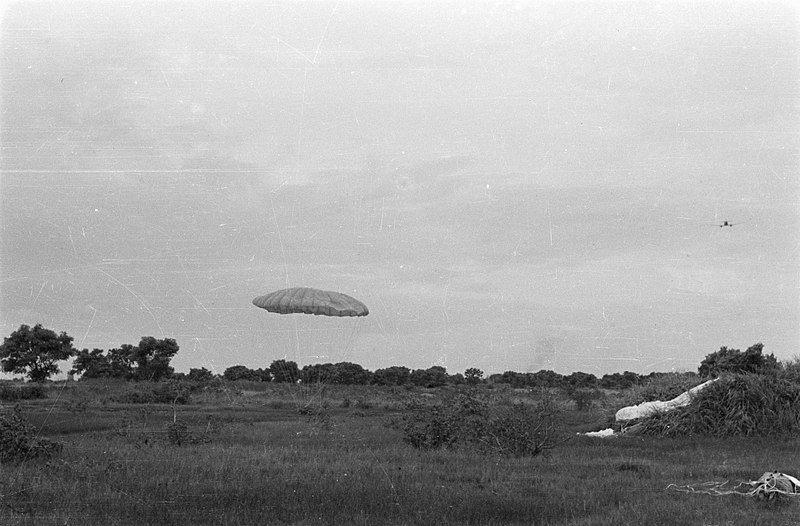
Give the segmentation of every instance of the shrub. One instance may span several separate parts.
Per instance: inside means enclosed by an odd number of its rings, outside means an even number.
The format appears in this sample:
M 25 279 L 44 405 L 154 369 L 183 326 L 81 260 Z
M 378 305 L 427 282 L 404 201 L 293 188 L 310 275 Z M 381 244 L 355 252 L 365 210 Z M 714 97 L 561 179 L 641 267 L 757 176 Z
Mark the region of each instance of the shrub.
M 62 450 L 62 444 L 46 439 L 37 437 L 36 431 L 21 414 L 18 406 L 10 411 L 6 410 L 0 411 L 0 463 L 22 461 L 34 458 L 49 458 Z
M 174 421 L 166 425 L 166 439 L 169 444 L 176 446 L 204 444 L 211 441 L 210 432 L 210 427 L 204 432 L 198 432 L 189 428 L 186 423 L 179 421 Z
M 737 349 L 729 349 L 723 346 L 719 351 L 707 355 L 701 364 L 697 372 L 703 377 L 716 377 L 724 373 L 746 373 L 775 374 L 780 370 L 780 366 L 774 355 L 763 355 L 763 343 L 756 343 L 743 352 Z
M 484 449 L 496 453 L 517 456 L 535 456 L 563 441 L 561 437 L 562 433 L 559 422 L 559 412 L 551 398 L 544 398 L 537 404 L 532 406 L 514 402 L 511 406 L 496 408 L 493 412 L 486 430 L 486 434 L 481 439 Z
M 311 425 L 313 435 L 322 432 L 329 432 L 333 429 L 333 425 L 330 414 L 328 401 L 323 399 L 310 399 L 298 407 L 299 414 L 304 416 L 306 421 Z
M 578 411 L 588 411 L 592 407 L 594 400 L 600 399 L 602 395 L 601 391 L 594 389 L 568 389 L 568 395 L 575 404 Z
M 641 378 L 637 373 L 626 371 L 623 373 L 606 374 L 599 379 L 598 383 L 601 388 L 610 389 L 626 389 L 638 384 L 641 382 Z
M 346 408 L 353 406 L 357 409 L 362 411 L 371 408 L 372 406 L 366 399 L 365 397 L 359 397 L 354 401 L 347 397 L 345 397 L 341 402 L 341 407 Z
M 199 388 L 196 383 L 170 381 L 162 383 L 159 383 L 148 390 L 146 383 L 138 383 L 130 384 L 128 389 L 120 393 L 110 397 L 112 401 L 120 403 L 137 404 L 152 404 L 152 403 L 184 405 L 190 403 L 190 393 Z
M 560 430 L 558 423 L 558 412 L 550 398 L 546 397 L 536 406 L 519 403 L 504 405 L 492 405 L 472 392 L 455 395 L 438 404 L 428 406 L 415 402 L 410 403 L 403 418 L 404 440 L 416 448 L 426 449 L 472 447 L 484 452 L 515 455 L 536 455 L 555 446 Z
M 147 392 L 134 390 L 132 391 L 128 390 L 118 394 L 110 396 L 110 400 L 114 402 L 130 404 L 145 404 L 154 403 L 154 397 L 152 392 Z
M 460 443 L 464 444 L 474 442 L 483 433 L 487 418 L 487 403 L 470 394 L 459 394 L 435 405 L 425 405 L 417 401 L 412 401 L 407 407 L 403 420 L 404 440 L 415 447 L 425 449 L 436 449 L 442 447 L 452 447 Z
M 40 384 L 30 384 L 14 385 L 4 384 L 0 386 L 0 400 L 3 401 L 13 402 L 21 400 L 36 399 L 46 398 L 47 396 L 44 386 Z
M 167 382 L 156 386 L 152 391 L 155 399 L 155 403 L 166 403 L 184 405 L 189 403 L 190 399 L 190 393 L 198 388 L 198 386 L 179 382 Z

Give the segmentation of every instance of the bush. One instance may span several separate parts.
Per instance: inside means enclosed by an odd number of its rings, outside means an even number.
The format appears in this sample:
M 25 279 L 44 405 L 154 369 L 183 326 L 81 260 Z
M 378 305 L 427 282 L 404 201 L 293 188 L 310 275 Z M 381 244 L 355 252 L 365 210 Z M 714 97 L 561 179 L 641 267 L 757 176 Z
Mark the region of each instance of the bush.
M 517 456 L 535 456 L 547 449 L 552 449 L 559 441 L 563 441 L 560 437 L 561 432 L 558 423 L 558 412 L 551 400 L 541 402 L 534 407 L 518 403 L 500 409 L 490 421 L 486 436 L 483 440 L 485 448 L 492 452 Z
M 44 386 L 40 384 L 30 384 L 14 385 L 4 384 L 0 386 L 0 401 L 16 402 L 20 400 L 37 399 L 47 398 L 47 395 Z
M 190 402 L 190 393 L 200 387 L 196 383 L 169 381 L 169 382 L 159 383 L 153 387 L 148 389 L 148 384 L 144 383 L 136 383 L 130 384 L 129 389 L 110 397 L 112 401 L 120 403 L 137 404 L 173 404 L 184 405 Z
M 176 446 L 204 444 L 211 441 L 209 429 L 204 432 L 198 432 L 189 428 L 186 423 L 179 421 L 174 421 L 166 425 L 166 439 L 169 444 Z
M 567 393 L 569 397 L 575 403 L 577 411 L 588 411 L 592 407 L 594 400 L 599 400 L 602 396 L 602 392 L 596 389 L 569 389 Z
M 36 458 L 49 458 L 62 450 L 63 446 L 59 443 L 46 439 L 37 437 L 36 431 L 21 414 L 18 406 L 11 410 L 0 410 L 0 463 L 11 462 L 18 462 Z
M 423 449 L 470 447 L 483 452 L 517 456 L 536 455 L 555 446 L 560 434 L 557 408 L 548 396 L 534 406 L 518 403 L 506 405 L 491 405 L 485 400 L 471 392 L 458 394 L 439 404 L 428 406 L 417 403 L 410 404 L 403 419 L 404 440 L 415 447 Z
M 357 409 L 362 411 L 371 408 L 371 404 L 367 401 L 365 397 L 359 397 L 354 401 L 347 397 L 345 397 L 341 402 L 341 407 L 346 408 L 353 406 Z
M 698 370 L 699 375 L 703 377 L 716 377 L 725 373 L 733 373 L 742 374 L 746 373 L 775 374 L 781 370 L 780 366 L 774 355 L 763 355 L 763 343 L 758 343 L 750 346 L 744 353 L 737 349 L 729 349 L 723 346 L 719 351 L 707 355 L 701 364 Z
M 413 400 L 406 408 L 407 413 L 403 417 L 404 440 L 415 447 L 425 449 L 435 449 L 443 447 L 453 447 L 459 443 L 465 444 L 474 442 L 483 433 L 486 421 L 488 403 L 470 394 L 459 394 L 446 400 L 440 404 L 429 406 Z
M 199 387 L 196 385 L 189 385 L 185 383 L 177 382 L 168 382 L 166 383 L 157 385 L 152 391 L 155 399 L 155 403 L 164 403 L 184 405 L 189 403 L 190 399 L 190 393 Z

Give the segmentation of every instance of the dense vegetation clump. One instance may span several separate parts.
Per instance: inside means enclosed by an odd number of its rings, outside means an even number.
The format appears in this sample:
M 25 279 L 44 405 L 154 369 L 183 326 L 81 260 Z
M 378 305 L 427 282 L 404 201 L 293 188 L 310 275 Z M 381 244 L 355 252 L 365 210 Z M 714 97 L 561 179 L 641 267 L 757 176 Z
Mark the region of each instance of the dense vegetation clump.
M 62 450 L 62 444 L 47 439 L 38 437 L 36 431 L 22 415 L 17 406 L 12 410 L 0 410 L 0 463 L 17 462 L 35 458 L 49 458 Z
M 649 435 L 673 436 L 706 435 L 722 437 L 735 436 L 797 436 L 800 432 L 800 384 L 773 375 L 751 374 L 725 375 L 698 393 L 690 405 L 678 410 L 656 414 L 642 421 L 641 433 Z
M 505 405 L 491 404 L 485 399 L 474 393 L 460 393 L 434 405 L 415 403 L 409 405 L 403 419 L 404 440 L 415 447 L 423 449 L 466 447 L 497 454 L 520 456 L 534 456 L 557 445 L 561 432 L 558 410 L 550 398 L 544 397 L 536 404 L 513 403 Z
M 800 356 L 795 356 L 792 360 L 781 363 L 781 371 L 778 373 L 779 377 L 792 382 L 800 384 Z
M 166 439 L 169 444 L 176 446 L 204 444 L 211 441 L 209 429 L 204 432 L 199 432 L 193 429 L 187 424 L 181 421 L 175 421 L 166 425 L 165 429 L 166 433 Z
M 110 397 L 111 401 L 119 403 L 134 404 L 156 404 L 154 403 L 184 405 L 190 403 L 191 392 L 198 390 L 201 387 L 190 382 L 168 381 L 169 382 L 151 384 L 147 387 L 141 387 L 133 385 L 129 385 L 119 393 L 115 394 Z
M 25 384 L 13 383 L 4 383 L 0 385 L 0 401 L 13 402 L 21 400 L 41 399 L 47 397 L 46 391 L 42 385 L 38 383 Z
M 707 355 L 698 368 L 698 372 L 701 377 L 716 377 L 726 373 L 745 374 L 743 373 L 772 374 L 777 372 L 782 368 L 773 354 L 765 355 L 763 351 L 764 346 L 761 342 L 751 346 L 744 352 L 737 349 L 729 349 L 724 346 L 718 351 Z

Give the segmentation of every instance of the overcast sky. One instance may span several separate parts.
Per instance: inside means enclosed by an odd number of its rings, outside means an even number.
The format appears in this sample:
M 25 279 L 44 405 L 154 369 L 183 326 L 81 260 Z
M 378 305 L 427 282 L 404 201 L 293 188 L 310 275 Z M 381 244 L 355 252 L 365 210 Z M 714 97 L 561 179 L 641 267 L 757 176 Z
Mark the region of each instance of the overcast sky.
M 788 2 L 558 2 L 167 2 L 103 3 L 22 1 L 7 3 L 2 12 L 2 180 L 1 336 L 35 323 L 73 336 L 76 348 L 111 348 L 149 336 L 175 338 L 181 349 L 172 364 L 180 371 L 203 366 L 221 374 L 229 366 L 265 367 L 280 357 L 307 364 L 351 360 L 368 368 L 445 366 L 451 374 L 474 366 L 486 371 L 635 372 L 694 370 L 705 355 L 725 346 L 743 349 L 759 341 L 780 359 L 790 359 L 800 348 L 798 10 Z M 348 293 L 370 306 L 370 316 L 354 319 L 272 314 L 251 305 L 253 297 L 289 286 L 309 286 Z

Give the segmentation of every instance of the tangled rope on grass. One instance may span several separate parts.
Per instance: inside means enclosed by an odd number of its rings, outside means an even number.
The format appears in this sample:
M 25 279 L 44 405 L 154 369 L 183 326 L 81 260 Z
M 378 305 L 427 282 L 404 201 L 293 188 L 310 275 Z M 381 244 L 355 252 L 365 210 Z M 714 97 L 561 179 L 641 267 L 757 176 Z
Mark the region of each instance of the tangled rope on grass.
M 800 497 L 800 480 L 787 474 L 776 472 L 765 472 L 758 480 L 740 483 L 732 489 L 724 488 L 728 481 L 720 482 L 707 482 L 694 485 L 678 486 L 671 483 L 667 488 L 682 492 L 706 494 L 714 496 L 731 495 L 737 495 L 761 499 L 772 500 L 779 497 Z M 742 490 L 742 486 L 749 486 L 750 490 Z

